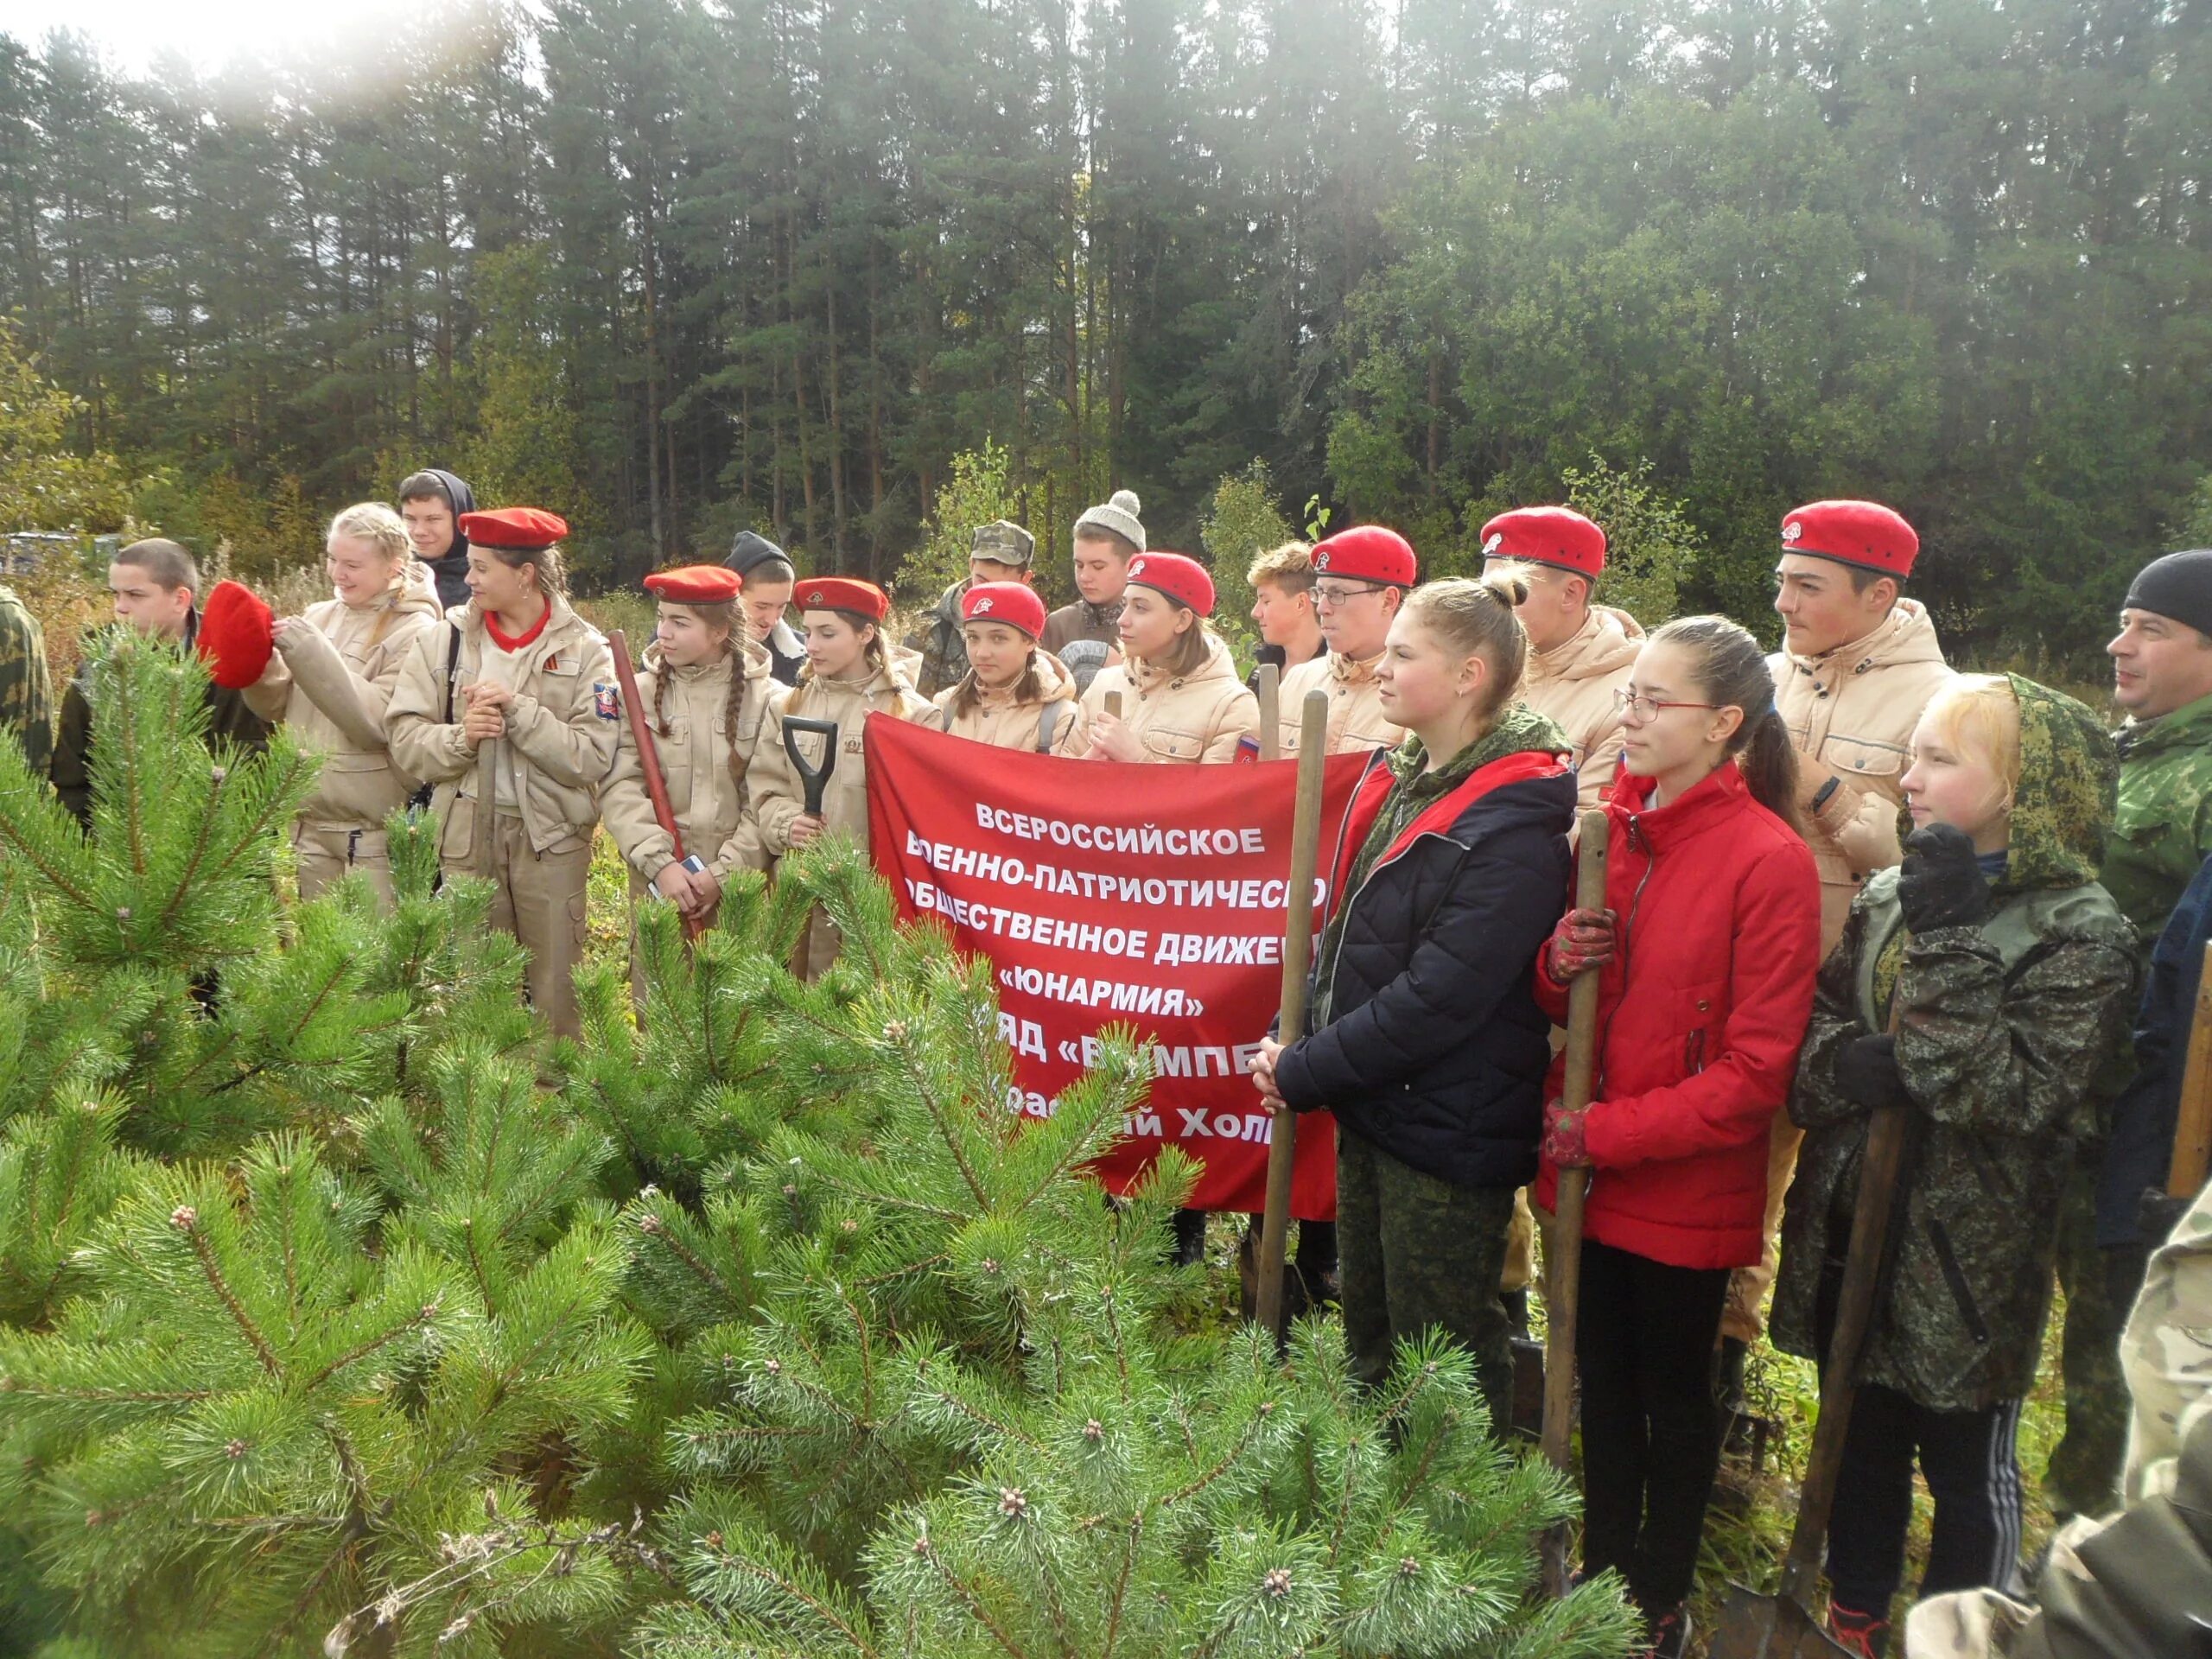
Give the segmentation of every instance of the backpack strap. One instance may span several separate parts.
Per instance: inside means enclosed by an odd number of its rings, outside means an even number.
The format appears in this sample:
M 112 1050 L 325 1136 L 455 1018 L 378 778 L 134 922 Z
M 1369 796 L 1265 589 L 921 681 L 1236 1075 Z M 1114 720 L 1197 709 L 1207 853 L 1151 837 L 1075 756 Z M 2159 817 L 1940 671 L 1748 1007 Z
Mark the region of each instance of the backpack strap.
M 443 723 L 451 725 L 454 719 L 454 682 L 461 642 L 461 633 L 459 623 L 450 623 L 449 644 L 446 670 L 443 714 Z
M 1037 753 L 1050 753 L 1062 705 L 1058 701 L 1044 704 L 1040 711 L 1037 747 Z

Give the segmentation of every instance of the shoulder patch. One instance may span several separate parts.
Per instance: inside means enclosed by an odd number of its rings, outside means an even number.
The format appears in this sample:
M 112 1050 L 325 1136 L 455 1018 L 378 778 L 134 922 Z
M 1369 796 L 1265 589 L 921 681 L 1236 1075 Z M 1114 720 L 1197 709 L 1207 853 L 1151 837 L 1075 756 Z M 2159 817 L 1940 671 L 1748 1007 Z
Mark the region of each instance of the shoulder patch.
M 618 690 L 614 685 L 603 682 L 595 682 L 593 688 L 594 707 L 598 718 L 611 721 L 616 720 L 620 715 L 620 704 Z

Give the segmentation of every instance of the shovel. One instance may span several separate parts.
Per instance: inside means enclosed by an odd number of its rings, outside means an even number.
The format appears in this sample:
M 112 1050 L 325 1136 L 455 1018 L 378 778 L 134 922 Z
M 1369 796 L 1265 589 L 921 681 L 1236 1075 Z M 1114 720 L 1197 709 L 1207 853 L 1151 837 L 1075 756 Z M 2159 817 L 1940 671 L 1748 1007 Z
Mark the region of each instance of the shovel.
M 1296 778 L 1278 1039 L 1287 1046 L 1304 1036 L 1313 931 L 1313 887 L 1317 865 L 1326 747 L 1327 694 L 1318 689 L 1309 693 L 1302 707 L 1301 747 Z M 1297 1134 L 1297 1114 L 1280 1106 L 1273 1113 L 1257 1269 L 1256 1318 L 1281 1343 L 1283 1337 L 1282 1293 Z M 1272 722 L 1262 725 L 1262 743 L 1273 729 Z
M 782 721 L 784 747 L 802 782 L 805 815 L 820 819 L 826 785 L 835 770 L 839 729 L 836 721 L 787 715 Z M 818 735 L 823 740 L 823 757 L 818 768 L 809 764 L 796 739 L 802 734 Z
M 1732 1583 L 1715 1636 L 1707 1649 L 1708 1659 L 1851 1659 L 1848 1651 L 1827 1635 L 1811 1608 L 1823 1557 L 1830 1512 L 1856 1389 L 1855 1375 L 1886 1270 L 1891 1212 L 1910 1140 L 1909 1107 L 1885 1106 L 1873 1110 L 1868 1132 L 1815 1431 L 1790 1542 L 1776 1594 L 1764 1595 Z M 1902 1004 L 1892 1011 L 1890 1030 L 1896 1033 Z
M 1563 1475 L 1573 1476 L 1571 1436 L 1574 1390 L 1580 1264 L 1589 1169 L 1576 1167 L 1560 1170 L 1554 1197 L 1554 1221 L 1546 1244 L 1546 1350 L 1540 1448 L 1547 1461 Z M 1569 989 L 1561 1105 L 1569 1111 L 1587 1108 L 1593 1094 L 1599 975 L 1594 967 L 1579 973 Z M 1599 910 L 1605 906 L 1609 826 L 1604 810 L 1585 811 L 1579 823 L 1574 906 Z M 1554 1598 L 1566 1594 L 1568 1580 L 1567 1527 L 1562 1523 L 1548 1529 L 1541 1542 L 1546 1590 Z
M 2200 976 L 2186 1052 L 2166 1190 L 2168 1198 L 2193 1200 L 2202 1188 L 2212 1158 L 2212 944 L 2208 944 Z

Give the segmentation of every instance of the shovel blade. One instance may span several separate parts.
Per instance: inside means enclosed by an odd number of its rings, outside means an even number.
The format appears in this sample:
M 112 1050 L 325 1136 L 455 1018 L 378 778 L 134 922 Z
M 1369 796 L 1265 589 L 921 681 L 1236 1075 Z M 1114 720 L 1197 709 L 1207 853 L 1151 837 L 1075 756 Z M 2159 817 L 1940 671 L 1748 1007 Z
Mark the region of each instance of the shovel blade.
M 1783 1596 L 1757 1593 L 1744 1586 L 1732 1584 L 1718 1626 L 1707 1647 L 1707 1659 L 1852 1659 L 1849 1652 L 1825 1633 L 1817 1620 L 1801 1604 Z

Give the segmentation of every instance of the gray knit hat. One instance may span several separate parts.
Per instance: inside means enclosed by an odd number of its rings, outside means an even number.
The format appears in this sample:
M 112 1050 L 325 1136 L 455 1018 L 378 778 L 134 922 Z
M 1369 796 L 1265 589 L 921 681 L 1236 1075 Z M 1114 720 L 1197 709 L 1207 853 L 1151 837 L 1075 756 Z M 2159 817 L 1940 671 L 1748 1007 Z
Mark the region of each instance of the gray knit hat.
M 1106 504 L 1089 507 L 1075 522 L 1073 535 L 1080 538 L 1088 525 L 1122 536 L 1141 552 L 1147 549 L 1146 531 L 1139 517 L 1141 505 L 1138 495 L 1131 490 L 1116 491 Z
M 985 558 L 1009 565 L 1027 566 L 1033 557 L 1034 538 L 1027 529 L 1002 518 L 985 524 L 974 531 L 971 541 L 971 557 Z

